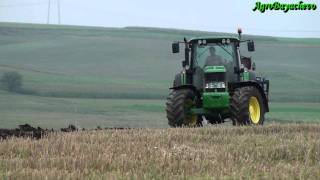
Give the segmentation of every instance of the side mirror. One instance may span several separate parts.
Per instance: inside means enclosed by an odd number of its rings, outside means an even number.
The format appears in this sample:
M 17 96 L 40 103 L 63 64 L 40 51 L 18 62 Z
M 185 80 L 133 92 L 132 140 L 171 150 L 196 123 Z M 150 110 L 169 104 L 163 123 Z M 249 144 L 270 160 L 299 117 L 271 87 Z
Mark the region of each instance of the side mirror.
M 179 48 L 179 44 L 180 43 L 176 42 L 172 44 L 172 53 L 179 53 L 180 47 Z
M 251 52 L 255 51 L 255 48 L 254 41 L 248 41 L 247 45 L 248 47 L 248 51 Z

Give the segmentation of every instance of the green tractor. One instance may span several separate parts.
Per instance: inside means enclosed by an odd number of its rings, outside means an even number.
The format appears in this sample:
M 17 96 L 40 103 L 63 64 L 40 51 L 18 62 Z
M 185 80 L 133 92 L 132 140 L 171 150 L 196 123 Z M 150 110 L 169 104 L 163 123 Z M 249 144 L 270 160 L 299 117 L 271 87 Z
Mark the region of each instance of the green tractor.
M 263 125 L 265 118 L 265 113 L 269 111 L 268 101 L 269 87 L 269 81 L 264 78 L 256 76 L 255 69 L 255 63 L 253 63 L 251 57 L 245 57 L 240 54 L 240 45 L 246 42 L 249 53 L 255 50 L 254 42 L 251 40 L 241 40 L 241 30 L 238 30 L 239 37 L 207 37 L 195 38 L 188 40 L 185 38 L 183 42 L 173 42 L 172 47 L 173 53 L 179 53 L 181 43 L 185 45 L 185 58 L 182 63 L 183 68 L 181 72 L 176 75 L 169 95 L 167 99 L 166 108 L 168 122 L 171 127 L 193 127 L 202 126 L 204 118 L 211 124 L 218 124 L 223 123 L 228 119 L 232 120 L 233 125 Z

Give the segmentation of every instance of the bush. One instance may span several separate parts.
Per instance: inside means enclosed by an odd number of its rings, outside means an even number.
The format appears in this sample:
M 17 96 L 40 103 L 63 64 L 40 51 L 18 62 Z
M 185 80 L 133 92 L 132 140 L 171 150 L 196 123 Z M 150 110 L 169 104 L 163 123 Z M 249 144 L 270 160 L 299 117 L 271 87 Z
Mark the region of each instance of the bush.
M 11 92 L 19 92 L 17 91 L 21 90 L 22 84 L 22 75 L 17 72 L 13 71 L 11 72 L 6 72 L 2 75 L 1 82 L 3 88 Z

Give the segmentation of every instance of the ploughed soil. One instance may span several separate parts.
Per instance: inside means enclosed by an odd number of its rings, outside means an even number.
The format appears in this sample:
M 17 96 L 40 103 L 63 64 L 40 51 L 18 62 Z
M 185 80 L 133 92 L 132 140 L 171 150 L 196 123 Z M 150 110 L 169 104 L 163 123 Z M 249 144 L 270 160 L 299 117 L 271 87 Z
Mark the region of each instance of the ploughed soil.
M 39 127 L 32 127 L 32 126 L 28 124 L 23 124 L 25 125 L 19 125 L 18 128 L 14 129 L 0 129 L 0 140 L 2 139 L 6 139 L 12 137 L 19 137 L 30 138 L 39 139 L 46 135 L 50 133 L 57 132 L 68 132 L 81 131 L 85 131 L 85 129 L 79 129 L 75 126 L 73 125 L 69 125 L 69 126 L 65 128 L 61 128 L 60 130 L 47 129 L 43 129 Z M 106 129 L 129 129 L 127 128 L 103 128 Z M 98 127 L 94 130 L 104 130 L 100 127 Z

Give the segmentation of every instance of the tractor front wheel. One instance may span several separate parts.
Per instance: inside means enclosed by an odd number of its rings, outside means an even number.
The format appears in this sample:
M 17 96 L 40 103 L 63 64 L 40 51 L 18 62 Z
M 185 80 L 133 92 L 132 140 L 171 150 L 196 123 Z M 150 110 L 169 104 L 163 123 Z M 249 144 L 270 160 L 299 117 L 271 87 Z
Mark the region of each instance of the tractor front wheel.
M 232 120 L 234 125 L 262 125 L 264 121 L 265 109 L 262 96 L 257 88 L 250 86 L 246 87 L 244 87 L 236 89 L 232 96 L 230 105 L 231 117 Z
M 195 94 L 192 90 L 186 89 L 182 89 L 180 90 L 172 90 L 167 99 L 166 108 L 168 123 L 171 127 L 195 127 L 202 126 L 202 117 L 196 114 L 192 113 L 191 109 L 197 107 L 197 98 Z

